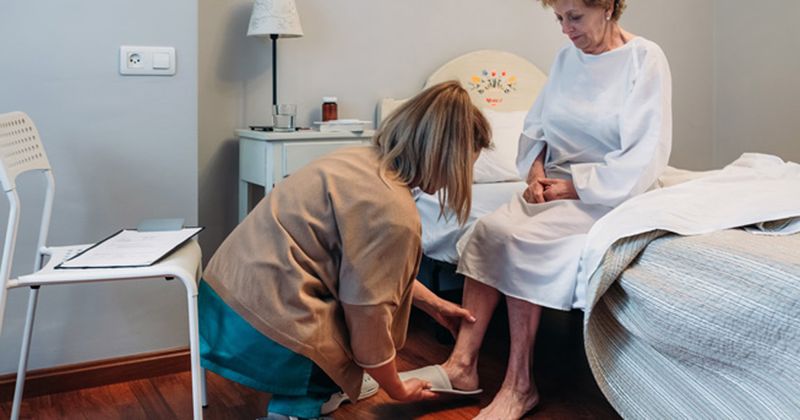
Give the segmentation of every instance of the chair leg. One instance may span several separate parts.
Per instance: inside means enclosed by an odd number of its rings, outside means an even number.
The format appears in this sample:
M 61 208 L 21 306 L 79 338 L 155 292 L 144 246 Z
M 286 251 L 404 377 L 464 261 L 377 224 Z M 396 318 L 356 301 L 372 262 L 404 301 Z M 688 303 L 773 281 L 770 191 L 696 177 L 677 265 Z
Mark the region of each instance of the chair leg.
M 201 366 L 200 370 L 201 374 L 200 376 L 201 380 L 201 405 L 204 409 L 208 406 L 207 397 L 207 377 L 206 370 Z M 197 271 L 195 275 L 196 279 L 202 279 L 202 267 L 198 265 Z M 198 331 L 198 341 L 199 339 L 199 329 Z M 199 340 L 198 342 L 198 348 L 199 346 Z
M 206 384 L 207 380 L 206 375 L 206 371 L 205 369 L 201 367 L 201 404 L 204 409 L 208 406 L 207 399 L 207 395 Z
M 28 305 L 19 362 L 12 407 L 11 420 L 18 420 L 20 412 L 29 354 L 31 345 L 32 333 L 36 308 L 38 300 L 39 286 L 33 286 L 30 290 Z
M 198 306 L 196 289 L 193 290 L 187 287 L 190 345 L 191 372 L 192 380 L 192 396 L 194 419 L 201 420 L 203 416 L 202 407 L 202 403 L 204 402 L 201 375 L 202 375 L 200 363 L 199 348 Z

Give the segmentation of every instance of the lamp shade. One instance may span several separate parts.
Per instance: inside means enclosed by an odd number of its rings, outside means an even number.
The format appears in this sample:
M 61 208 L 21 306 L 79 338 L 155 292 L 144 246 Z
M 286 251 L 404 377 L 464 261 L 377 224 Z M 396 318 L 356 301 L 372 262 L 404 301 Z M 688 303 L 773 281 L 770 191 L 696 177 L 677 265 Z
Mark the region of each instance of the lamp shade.
M 304 36 L 296 6 L 295 0 L 255 0 L 248 28 L 247 36 L 266 36 L 275 35 L 286 38 Z

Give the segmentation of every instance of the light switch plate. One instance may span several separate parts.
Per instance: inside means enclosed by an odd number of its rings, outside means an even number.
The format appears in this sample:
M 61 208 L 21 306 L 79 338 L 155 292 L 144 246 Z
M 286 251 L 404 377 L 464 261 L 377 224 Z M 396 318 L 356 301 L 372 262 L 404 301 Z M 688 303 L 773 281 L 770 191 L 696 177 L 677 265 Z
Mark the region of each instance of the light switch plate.
M 165 52 L 153 52 L 153 69 L 163 70 L 170 68 L 171 60 L 171 55 Z
M 140 75 L 171 76 L 176 73 L 176 56 L 174 47 L 134 46 L 121 46 L 119 56 L 119 70 L 121 75 Z

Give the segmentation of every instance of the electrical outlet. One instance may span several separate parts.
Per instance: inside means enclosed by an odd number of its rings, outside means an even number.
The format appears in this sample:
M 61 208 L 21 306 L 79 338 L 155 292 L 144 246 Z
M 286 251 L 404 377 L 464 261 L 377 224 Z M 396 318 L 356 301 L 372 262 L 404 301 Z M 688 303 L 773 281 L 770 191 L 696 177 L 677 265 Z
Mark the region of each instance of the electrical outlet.
M 155 75 L 170 76 L 175 74 L 176 66 L 176 59 L 175 48 L 171 47 L 129 46 L 121 46 L 119 54 L 119 70 L 121 75 Z
M 143 58 L 141 54 L 137 52 L 133 52 L 128 54 L 127 59 L 127 67 L 132 68 L 144 68 Z

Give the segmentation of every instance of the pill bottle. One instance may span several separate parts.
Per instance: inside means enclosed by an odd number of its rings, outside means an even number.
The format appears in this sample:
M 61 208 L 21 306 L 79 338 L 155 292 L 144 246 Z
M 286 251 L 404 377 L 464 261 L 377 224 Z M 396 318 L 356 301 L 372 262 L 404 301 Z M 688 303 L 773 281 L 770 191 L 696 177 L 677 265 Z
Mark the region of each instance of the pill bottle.
M 322 112 L 322 121 L 338 120 L 338 114 L 337 97 L 323 97 Z

